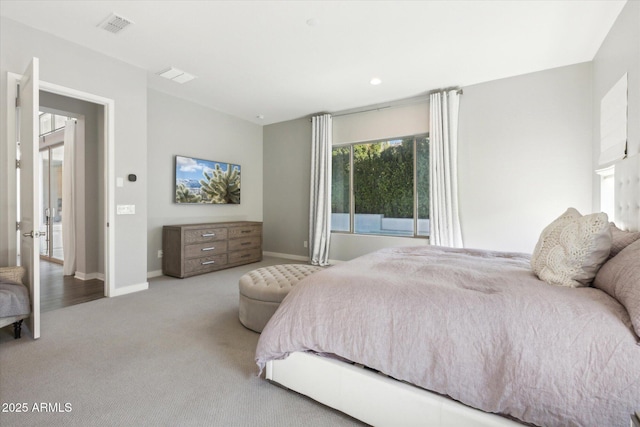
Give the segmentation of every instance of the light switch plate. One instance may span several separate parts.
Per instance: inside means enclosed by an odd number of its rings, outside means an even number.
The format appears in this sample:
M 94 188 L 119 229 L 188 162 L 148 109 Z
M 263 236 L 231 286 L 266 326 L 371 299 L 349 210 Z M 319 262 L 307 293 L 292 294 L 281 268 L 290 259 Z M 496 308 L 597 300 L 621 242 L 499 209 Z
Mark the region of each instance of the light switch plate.
M 131 215 L 135 214 L 135 205 L 117 205 L 117 215 Z

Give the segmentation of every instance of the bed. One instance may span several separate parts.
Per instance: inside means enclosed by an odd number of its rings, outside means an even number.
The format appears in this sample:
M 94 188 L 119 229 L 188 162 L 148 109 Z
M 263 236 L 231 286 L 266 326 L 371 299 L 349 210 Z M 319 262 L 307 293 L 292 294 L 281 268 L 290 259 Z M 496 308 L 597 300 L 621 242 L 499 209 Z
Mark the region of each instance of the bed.
M 608 246 L 590 277 L 574 276 L 579 287 L 553 285 L 537 265 L 541 249 L 536 247 L 532 258 L 526 254 L 437 247 L 389 248 L 337 265 L 304 279 L 290 292 L 263 331 L 255 355 L 259 367 L 266 370 L 266 378 L 373 425 L 496 426 L 522 425 L 557 426 L 627 426 L 631 414 L 640 409 L 640 242 L 631 230 L 637 230 L 640 222 L 640 161 L 637 155 L 616 165 L 617 226 L 607 223 Z

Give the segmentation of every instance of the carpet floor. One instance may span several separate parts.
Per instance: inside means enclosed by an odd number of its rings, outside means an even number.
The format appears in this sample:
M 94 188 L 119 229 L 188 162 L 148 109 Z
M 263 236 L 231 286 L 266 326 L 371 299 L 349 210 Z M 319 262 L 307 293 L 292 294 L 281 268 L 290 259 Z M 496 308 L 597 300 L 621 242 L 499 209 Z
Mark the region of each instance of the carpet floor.
M 43 313 L 40 339 L 32 341 L 27 327 L 23 328 L 23 338 L 13 340 L 11 326 L 0 330 L 0 424 L 7 426 L 272 426 L 363 426 L 356 420 L 293 392 L 282 389 L 257 376 L 254 354 L 259 335 L 243 327 L 238 320 L 238 280 L 244 273 L 262 266 L 292 262 L 284 259 L 266 257 L 262 262 L 185 279 L 176 279 L 165 276 L 150 279 L 148 290 L 118 297 L 102 299 Z

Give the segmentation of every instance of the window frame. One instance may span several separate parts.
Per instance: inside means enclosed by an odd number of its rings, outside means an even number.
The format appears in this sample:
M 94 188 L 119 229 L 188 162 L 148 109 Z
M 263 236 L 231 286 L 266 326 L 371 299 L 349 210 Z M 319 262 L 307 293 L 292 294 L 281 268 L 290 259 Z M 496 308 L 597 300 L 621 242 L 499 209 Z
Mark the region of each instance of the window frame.
M 331 233 L 354 235 L 361 235 L 391 237 L 426 239 L 430 239 L 430 234 L 418 234 L 418 213 L 419 209 L 418 202 L 418 140 L 425 137 L 429 143 L 429 132 L 425 132 L 416 134 L 363 141 L 332 144 L 332 151 L 337 148 L 349 148 L 349 230 L 330 230 Z M 355 215 L 354 168 L 354 146 L 359 145 L 372 144 L 389 141 L 409 139 L 413 139 L 413 147 L 412 151 L 413 159 L 413 180 L 412 184 L 413 198 L 413 235 L 409 235 L 378 233 L 364 233 L 355 231 Z
M 63 125 L 59 127 L 56 126 L 56 118 L 62 117 L 66 120 L 72 119 L 72 117 L 59 114 L 51 113 L 40 110 L 38 119 L 39 121 L 39 136 L 41 137 L 49 135 L 54 133 L 66 127 Z M 46 115 L 50 115 L 51 130 L 43 132 L 42 129 L 42 118 Z

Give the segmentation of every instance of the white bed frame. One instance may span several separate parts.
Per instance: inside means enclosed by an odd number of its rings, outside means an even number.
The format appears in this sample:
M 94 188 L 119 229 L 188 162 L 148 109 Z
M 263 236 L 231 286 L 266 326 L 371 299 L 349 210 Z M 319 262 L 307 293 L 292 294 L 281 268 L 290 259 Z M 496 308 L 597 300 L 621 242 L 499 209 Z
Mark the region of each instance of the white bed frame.
M 494 414 L 489 414 L 464 405 L 446 397 L 388 377 L 370 370 L 310 353 L 295 352 L 285 359 L 267 362 L 266 379 L 295 391 L 371 425 L 395 427 L 399 426 L 486 427 L 523 427 L 518 423 Z
M 522 424 L 495 414 L 487 413 L 467 406 L 451 399 L 409 384 L 357 366 L 308 353 L 293 353 L 285 359 L 267 362 L 265 378 L 284 387 L 295 391 L 371 425 L 378 426 L 490 427 L 522 426 Z M 640 155 L 635 155 L 617 163 L 615 169 L 615 222 L 623 230 L 640 230 Z

